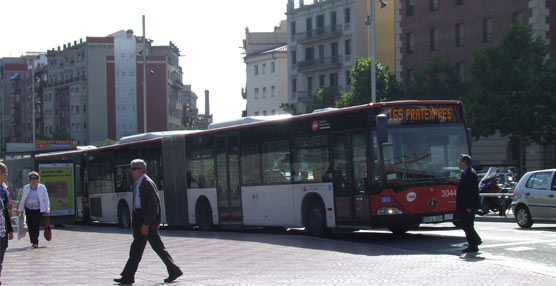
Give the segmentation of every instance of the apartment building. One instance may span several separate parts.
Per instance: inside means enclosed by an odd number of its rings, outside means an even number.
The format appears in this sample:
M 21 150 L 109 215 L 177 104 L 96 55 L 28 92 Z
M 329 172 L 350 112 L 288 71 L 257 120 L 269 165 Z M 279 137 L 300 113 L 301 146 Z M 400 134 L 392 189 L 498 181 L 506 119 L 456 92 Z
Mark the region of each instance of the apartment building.
M 49 64 L 48 77 L 48 85 L 44 93 L 44 128 L 46 137 L 56 134 L 64 135 L 81 145 L 98 144 L 109 138 L 116 140 L 123 136 L 144 132 L 143 91 L 143 46 L 142 39 L 135 36 L 132 30 L 117 32 L 105 37 L 87 37 L 85 41 L 76 41 L 48 51 L 47 56 Z M 147 131 L 158 131 L 180 129 L 184 115 L 185 89 L 182 82 L 182 72 L 179 63 L 179 50 L 172 42 L 167 46 L 153 46 L 151 40 L 147 40 Z
M 286 112 L 280 108 L 281 104 L 288 103 L 288 91 L 287 68 L 286 21 L 281 21 L 279 26 L 276 26 L 273 32 L 251 32 L 246 28 L 246 39 L 243 41 L 245 54 L 244 61 L 246 65 L 246 87 L 242 93 L 243 98 L 247 100 L 246 109 L 243 113 L 244 116 L 258 116 L 282 114 Z
M 549 54 L 552 59 L 556 59 L 556 18 L 550 16 L 556 14 L 556 1 L 540 0 L 494 0 L 482 1 L 460 0 L 405 0 L 400 2 L 399 14 L 401 19 L 400 24 L 400 35 L 398 39 L 401 47 L 399 58 L 402 82 L 404 86 L 417 70 L 430 60 L 436 58 L 448 61 L 454 64 L 461 78 L 465 78 L 474 53 L 485 47 L 498 43 L 506 33 L 511 24 L 515 21 L 528 26 L 535 35 L 547 40 L 549 44 Z M 484 166 L 501 165 L 516 165 L 518 152 L 508 138 L 497 133 L 487 138 L 482 138 L 473 144 L 472 152 L 475 164 Z M 552 145 L 542 145 L 533 144 L 527 148 L 527 160 L 526 165 L 528 170 L 548 168 L 556 166 L 556 148 Z
M 390 72 L 396 73 L 399 65 L 396 61 L 398 52 L 396 39 L 399 25 L 399 18 L 395 15 L 397 1 L 388 1 L 388 5 L 382 8 L 378 1 L 356 0 L 314 0 L 311 5 L 302 0 L 296 5 L 293 0 L 289 0 L 287 6 L 287 18 L 288 32 L 287 43 L 288 49 L 289 102 L 296 105 L 299 112 L 304 112 L 307 105 L 311 100 L 311 91 L 320 88 L 330 88 L 335 95 L 339 96 L 341 92 L 351 92 L 351 82 L 349 73 L 358 57 L 371 57 L 371 33 L 369 16 L 371 13 L 370 4 L 376 5 L 376 35 L 375 40 L 377 61 L 384 65 L 389 67 Z

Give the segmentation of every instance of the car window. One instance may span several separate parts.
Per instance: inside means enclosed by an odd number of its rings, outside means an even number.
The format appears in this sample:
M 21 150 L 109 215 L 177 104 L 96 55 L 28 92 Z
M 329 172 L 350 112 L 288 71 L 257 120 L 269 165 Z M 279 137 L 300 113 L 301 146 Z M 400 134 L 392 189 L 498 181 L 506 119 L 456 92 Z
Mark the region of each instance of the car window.
M 556 191 L 556 174 L 553 178 L 551 186 L 551 190 Z
M 526 184 L 527 189 L 528 188 L 535 189 L 539 189 L 546 190 L 550 181 L 552 172 L 542 172 L 540 173 L 536 173 L 531 175 Z

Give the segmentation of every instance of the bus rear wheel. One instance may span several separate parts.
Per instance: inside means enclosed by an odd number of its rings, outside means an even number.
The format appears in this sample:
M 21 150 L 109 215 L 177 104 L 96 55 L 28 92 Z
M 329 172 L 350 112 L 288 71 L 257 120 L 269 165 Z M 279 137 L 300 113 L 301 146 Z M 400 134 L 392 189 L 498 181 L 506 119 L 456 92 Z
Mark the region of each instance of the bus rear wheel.
M 214 227 L 213 222 L 212 215 L 212 211 L 209 204 L 206 202 L 200 202 L 197 207 L 196 211 L 197 223 L 199 227 L 199 230 L 204 231 L 208 231 L 213 230 Z
M 321 236 L 325 234 L 327 229 L 326 230 L 326 225 L 324 207 L 319 203 L 314 203 L 309 207 L 307 216 L 308 220 L 307 227 L 310 234 L 316 236 Z
M 120 207 L 118 213 L 118 223 L 120 227 L 125 228 L 130 228 L 131 224 L 131 221 L 129 209 L 125 204 L 121 206 Z

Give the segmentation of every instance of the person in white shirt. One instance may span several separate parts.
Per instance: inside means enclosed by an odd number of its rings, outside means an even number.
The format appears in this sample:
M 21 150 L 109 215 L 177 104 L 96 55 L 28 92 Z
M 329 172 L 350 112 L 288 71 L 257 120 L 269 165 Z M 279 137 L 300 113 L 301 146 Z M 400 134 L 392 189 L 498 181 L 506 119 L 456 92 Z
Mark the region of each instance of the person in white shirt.
M 26 218 L 30 241 L 33 248 L 38 248 L 38 240 L 40 229 L 41 216 L 44 212 L 48 217 L 50 214 L 50 207 L 48 193 L 46 187 L 42 184 L 39 183 L 40 177 L 38 173 L 34 171 L 29 173 L 29 181 L 30 183 L 24 186 L 21 200 L 18 207 L 18 214 L 22 214 L 25 209 Z

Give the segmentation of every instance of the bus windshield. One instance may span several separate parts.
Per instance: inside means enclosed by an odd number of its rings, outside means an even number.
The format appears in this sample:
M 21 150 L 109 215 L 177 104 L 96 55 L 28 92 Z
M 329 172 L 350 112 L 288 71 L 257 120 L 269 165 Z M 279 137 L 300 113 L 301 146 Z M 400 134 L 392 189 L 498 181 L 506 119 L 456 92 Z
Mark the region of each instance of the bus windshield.
M 392 187 L 404 187 L 432 183 L 450 183 L 457 184 L 460 173 L 457 163 L 460 154 L 469 152 L 464 125 L 448 124 L 450 125 L 435 125 L 389 126 L 388 133 L 388 141 L 383 144 L 383 156 L 386 179 L 385 185 Z

